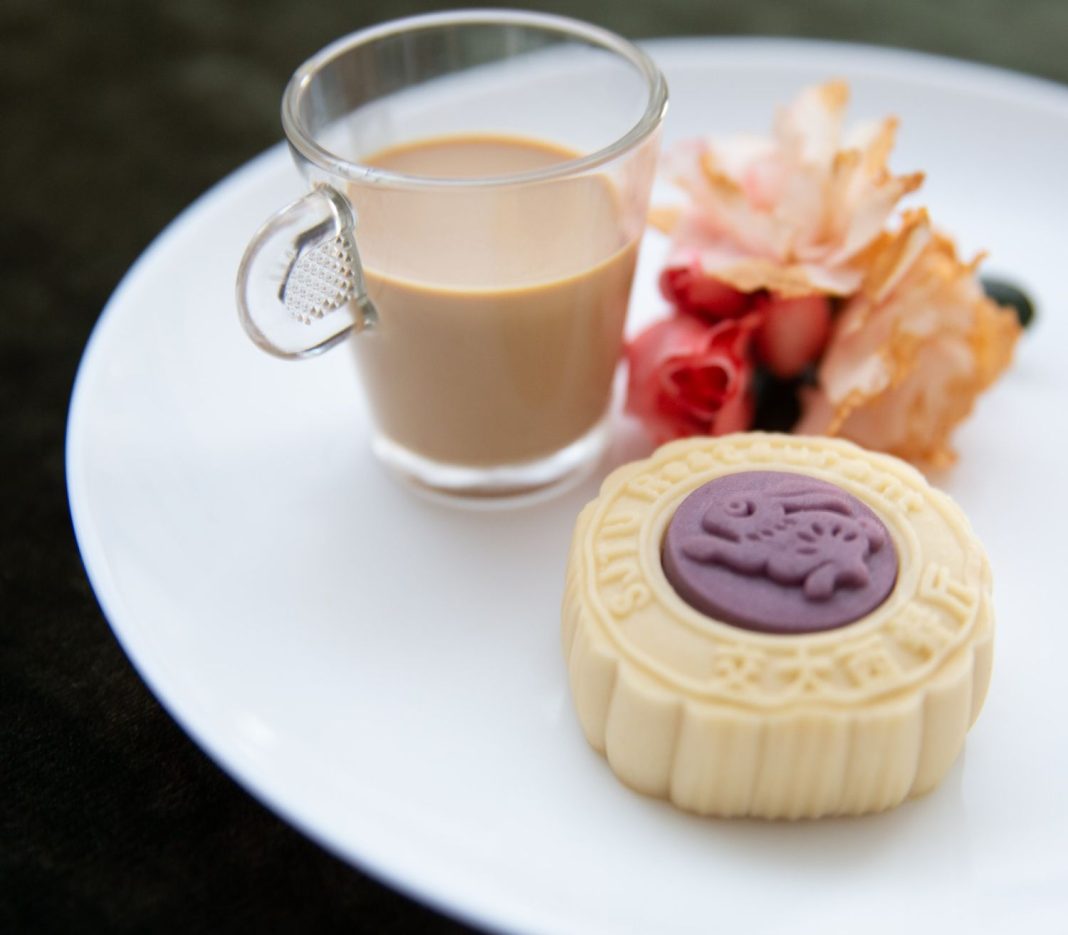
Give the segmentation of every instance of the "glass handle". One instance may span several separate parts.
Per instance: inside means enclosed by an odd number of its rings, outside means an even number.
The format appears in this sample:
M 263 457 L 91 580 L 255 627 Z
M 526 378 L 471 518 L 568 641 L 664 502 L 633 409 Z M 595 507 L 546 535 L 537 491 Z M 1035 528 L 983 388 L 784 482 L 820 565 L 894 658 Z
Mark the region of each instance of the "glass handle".
M 236 288 L 238 315 L 246 332 L 257 346 L 277 357 L 291 360 L 302 359 L 322 353 L 350 335 L 374 326 L 378 314 L 368 295 L 355 239 L 355 217 L 349 203 L 334 189 L 323 184 L 276 213 L 259 229 L 247 247 L 238 270 Z

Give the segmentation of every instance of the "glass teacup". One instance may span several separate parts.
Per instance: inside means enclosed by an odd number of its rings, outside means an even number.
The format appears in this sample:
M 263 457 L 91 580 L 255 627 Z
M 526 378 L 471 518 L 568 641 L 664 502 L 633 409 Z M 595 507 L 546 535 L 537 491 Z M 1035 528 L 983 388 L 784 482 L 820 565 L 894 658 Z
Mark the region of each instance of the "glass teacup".
M 650 194 L 668 88 L 646 53 L 608 31 L 567 18 L 510 11 L 467 11 L 413 17 L 359 32 L 325 48 L 296 71 L 283 97 L 282 116 L 292 153 L 311 191 L 267 222 L 250 244 L 238 274 L 238 304 L 243 325 L 260 348 L 294 360 L 320 353 L 349 336 L 374 421 L 372 447 L 381 460 L 412 482 L 435 491 L 474 497 L 512 496 L 556 484 L 593 462 L 603 447 L 628 298 Z

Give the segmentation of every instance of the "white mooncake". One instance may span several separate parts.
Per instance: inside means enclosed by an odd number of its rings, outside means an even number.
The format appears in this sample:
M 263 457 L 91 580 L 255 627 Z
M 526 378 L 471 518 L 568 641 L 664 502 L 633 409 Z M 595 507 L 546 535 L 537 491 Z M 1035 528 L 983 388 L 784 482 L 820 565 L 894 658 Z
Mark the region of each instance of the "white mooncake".
M 708 815 L 795 818 L 866 813 L 890 808 L 937 785 L 954 761 L 983 703 L 991 671 L 993 626 L 989 564 L 963 512 L 908 464 L 837 439 L 749 433 L 675 442 L 612 473 L 578 518 L 570 552 L 563 609 L 563 640 L 575 706 L 585 735 L 626 785 L 691 811 Z

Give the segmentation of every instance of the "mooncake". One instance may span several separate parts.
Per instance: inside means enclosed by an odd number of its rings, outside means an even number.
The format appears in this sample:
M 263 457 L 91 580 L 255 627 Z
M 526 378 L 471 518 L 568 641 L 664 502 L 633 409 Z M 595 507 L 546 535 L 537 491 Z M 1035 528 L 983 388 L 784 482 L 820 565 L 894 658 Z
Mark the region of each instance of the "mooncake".
M 577 519 L 568 564 L 562 619 L 563 642 L 575 708 L 585 736 L 627 786 L 699 814 L 791 819 L 881 811 L 934 788 L 953 764 L 985 698 L 991 669 L 993 625 L 989 563 L 963 512 L 909 464 L 838 439 L 746 433 L 673 442 L 611 474 Z

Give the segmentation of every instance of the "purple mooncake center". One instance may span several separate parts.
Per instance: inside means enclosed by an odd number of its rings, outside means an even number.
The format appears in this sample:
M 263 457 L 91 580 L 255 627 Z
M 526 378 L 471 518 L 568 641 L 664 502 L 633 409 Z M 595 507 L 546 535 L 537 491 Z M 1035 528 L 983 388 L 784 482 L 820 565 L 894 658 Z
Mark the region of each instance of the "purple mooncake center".
M 802 634 L 832 629 L 854 622 L 879 606 L 891 592 L 898 573 L 897 551 L 884 524 L 866 504 L 836 485 L 795 473 L 753 471 L 722 476 L 700 487 L 683 500 L 668 527 L 662 551 L 663 568 L 671 585 L 688 604 L 710 617 L 751 630 L 783 634 Z

